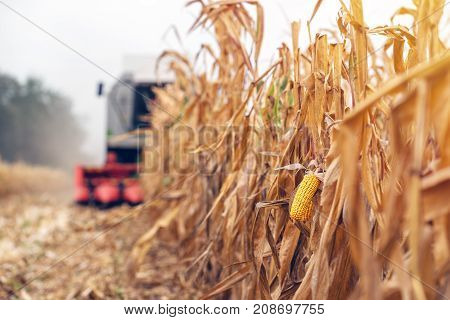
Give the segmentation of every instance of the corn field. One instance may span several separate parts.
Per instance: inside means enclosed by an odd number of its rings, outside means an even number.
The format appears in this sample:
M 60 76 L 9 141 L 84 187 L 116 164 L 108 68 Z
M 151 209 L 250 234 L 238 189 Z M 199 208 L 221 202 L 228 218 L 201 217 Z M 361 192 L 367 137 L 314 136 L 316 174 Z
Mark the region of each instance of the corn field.
M 362 0 L 352 0 L 338 12 L 336 29 L 310 36 L 311 42 L 305 51 L 300 49 L 299 34 L 310 32 L 295 21 L 291 26 L 292 43 L 281 43 L 270 67 L 260 68 L 260 57 L 264 32 L 264 9 L 257 0 L 224 0 L 209 2 L 195 0 L 187 3 L 200 9 L 190 31 L 207 30 L 214 35 L 214 42 L 203 44 L 194 59 L 174 51 L 165 51 L 160 58 L 169 61 L 177 80 L 156 92 L 159 108 L 154 108 L 148 138 L 165 141 L 147 148 L 145 162 L 148 167 L 160 160 L 166 170 L 149 171 L 142 176 L 150 191 L 145 210 L 156 222 L 137 242 L 132 251 L 132 271 L 137 272 L 151 249 L 162 239 L 176 248 L 182 271 L 177 275 L 183 286 L 198 288 L 202 298 L 259 299 L 441 299 L 450 297 L 450 84 L 450 54 L 438 28 L 445 5 L 443 0 L 413 0 L 410 8 L 399 8 L 394 17 L 406 15 L 414 22 L 407 26 L 393 24 L 370 28 L 365 24 Z M 382 37 L 385 43 L 380 49 L 374 46 L 373 37 Z M 322 1 L 317 1 L 311 20 L 321 7 Z M 318 183 L 307 188 L 306 176 Z M 213 132 L 205 138 L 204 129 Z

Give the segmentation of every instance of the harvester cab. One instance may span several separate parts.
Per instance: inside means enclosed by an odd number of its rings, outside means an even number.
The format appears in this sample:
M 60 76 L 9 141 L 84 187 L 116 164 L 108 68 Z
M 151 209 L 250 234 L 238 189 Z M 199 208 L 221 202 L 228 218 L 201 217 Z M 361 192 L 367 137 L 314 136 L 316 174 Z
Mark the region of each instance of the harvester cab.
M 113 86 L 107 95 L 107 126 L 106 159 L 104 165 L 100 167 L 94 167 L 76 166 L 74 178 L 75 186 L 75 202 L 84 205 L 95 205 L 101 207 L 108 207 L 122 203 L 133 205 L 140 204 L 143 200 L 143 191 L 138 179 L 140 156 L 144 141 L 143 137 L 145 129 L 151 126 L 150 118 L 151 110 L 155 97 L 154 88 L 165 86 L 165 82 L 149 82 L 135 81 L 131 74 L 125 74 Z M 103 86 L 99 84 L 98 95 L 102 94 Z

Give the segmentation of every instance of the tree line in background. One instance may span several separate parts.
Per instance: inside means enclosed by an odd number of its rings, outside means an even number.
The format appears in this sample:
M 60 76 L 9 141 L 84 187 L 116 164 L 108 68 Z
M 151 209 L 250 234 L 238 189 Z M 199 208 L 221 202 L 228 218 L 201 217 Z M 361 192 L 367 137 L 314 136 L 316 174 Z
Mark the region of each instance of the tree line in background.
M 33 164 L 69 168 L 82 157 L 81 147 L 84 137 L 84 132 L 71 110 L 71 104 L 70 100 L 57 92 L 45 87 L 39 79 L 29 78 L 22 83 L 10 75 L 0 73 L 0 159 L 10 162 L 22 161 Z

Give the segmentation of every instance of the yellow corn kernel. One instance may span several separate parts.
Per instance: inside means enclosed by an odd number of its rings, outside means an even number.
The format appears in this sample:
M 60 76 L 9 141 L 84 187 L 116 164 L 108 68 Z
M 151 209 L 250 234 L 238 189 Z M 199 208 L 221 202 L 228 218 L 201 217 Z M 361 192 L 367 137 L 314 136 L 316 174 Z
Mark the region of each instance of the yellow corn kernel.
M 306 174 L 297 189 L 295 193 L 294 198 L 291 205 L 290 212 L 290 217 L 295 220 L 302 221 L 306 221 L 310 219 L 312 211 L 313 204 L 312 200 L 314 195 L 318 188 L 320 183 L 319 179 L 312 173 L 310 174 Z

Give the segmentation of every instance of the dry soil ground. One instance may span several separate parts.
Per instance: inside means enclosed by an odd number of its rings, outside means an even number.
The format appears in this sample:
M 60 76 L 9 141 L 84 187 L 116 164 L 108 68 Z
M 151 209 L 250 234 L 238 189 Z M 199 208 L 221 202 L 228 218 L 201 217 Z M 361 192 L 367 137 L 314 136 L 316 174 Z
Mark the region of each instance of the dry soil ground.
M 160 242 L 155 250 L 148 255 L 147 261 L 136 279 L 130 278 L 128 271 L 129 255 L 134 242 L 143 231 L 151 226 L 151 221 L 145 213 L 137 214 L 141 209 L 124 206 L 102 211 L 94 208 L 80 207 L 71 203 L 69 189 L 63 188 L 57 191 L 34 192 L 7 195 L 0 198 L 0 299 L 140 299 L 144 298 L 157 299 L 189 298 L 194 295 L 189 289 L 180 287 L 178 279 L 179 274 L 176 269 L 177 261 L 174 249 Z

